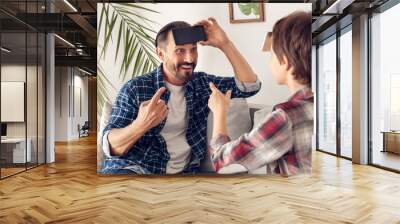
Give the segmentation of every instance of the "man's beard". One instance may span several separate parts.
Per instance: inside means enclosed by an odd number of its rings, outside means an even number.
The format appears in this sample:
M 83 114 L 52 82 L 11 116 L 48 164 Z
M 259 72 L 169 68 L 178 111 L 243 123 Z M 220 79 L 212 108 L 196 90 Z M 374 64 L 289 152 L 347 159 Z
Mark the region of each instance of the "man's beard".
M 187 82 L 191 77 L 192 73 L 193 73 L 196 66 L 196 63 L 178 63 L 175 68 L 175 77 L 180 80 L 183 81 Z M 184 68 L 188 68 L 191 67 L 191 69 L 186 69 Z

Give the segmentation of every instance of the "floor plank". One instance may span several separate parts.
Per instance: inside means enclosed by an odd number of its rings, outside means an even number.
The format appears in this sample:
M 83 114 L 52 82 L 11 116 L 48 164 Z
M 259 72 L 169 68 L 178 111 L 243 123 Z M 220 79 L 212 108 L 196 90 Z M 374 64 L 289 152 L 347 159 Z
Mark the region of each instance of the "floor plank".
M 369 166 L 354 165 L 349 161 L 318 152 L 313 153 L 313 174 L 308 177 L 301 176 L 286 178 L 275 176 L 179 176 L 102 176 L 96 174 L 96 142 L 93 136 L 76 141 L 67 143 L 56 143 L 56 163 L 42 166 L 0 181 L 0 223 L 400 223 L 400 175 Z

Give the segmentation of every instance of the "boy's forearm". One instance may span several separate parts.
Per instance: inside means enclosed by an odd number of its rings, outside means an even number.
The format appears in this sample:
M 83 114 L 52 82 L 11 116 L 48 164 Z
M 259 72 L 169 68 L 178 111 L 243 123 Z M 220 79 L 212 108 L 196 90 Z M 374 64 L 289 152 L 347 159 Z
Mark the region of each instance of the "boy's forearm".
M 227 130 L 227 126 L 226 115 L 227 117 L 226 113 L 215 113 L 213 117 L 213 133 L 212 137 L 214 138 L 218 136 L 219 135 L 223 135 L 227 136 L 228 135 Z

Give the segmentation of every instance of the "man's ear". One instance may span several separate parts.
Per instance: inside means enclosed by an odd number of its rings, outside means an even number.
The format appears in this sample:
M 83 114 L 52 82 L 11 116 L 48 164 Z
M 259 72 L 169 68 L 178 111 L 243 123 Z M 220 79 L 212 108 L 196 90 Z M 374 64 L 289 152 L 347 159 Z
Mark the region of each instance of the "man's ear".
M 164 56 L 165 52 L 159 47 L 157 47 L 156 50 L 156 52 L 161 61 L 165 61 L 164 60 L 165 54 Z

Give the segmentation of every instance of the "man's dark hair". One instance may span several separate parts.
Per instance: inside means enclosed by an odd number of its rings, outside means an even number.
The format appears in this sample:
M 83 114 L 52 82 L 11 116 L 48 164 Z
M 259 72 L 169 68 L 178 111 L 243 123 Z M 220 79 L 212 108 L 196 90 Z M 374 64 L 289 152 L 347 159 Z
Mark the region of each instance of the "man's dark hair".
M 280 63 L 283 63 L 283 56 L 287 57 L 289 69 L 292 66 L 294 73 L 294 79 L 301 83 L 310 85 L 311 81 L 311 46 L 312 48 L 311 26 L 312 20 L 311 13 L 301 12 L 295 12 L 277 21 L 273 28 L 272 37 L 272 46 L 273 50 L 277 56 Z
M 161 28 L 157 34 L 155 41 L 155 46 L 157 47 L 159 46 L 167 40 L 169 31 L 179 28 L 186 28 L 192 26 L 188 23 L 183 21 L 175 21 L 165 25 L 165 26 Z

